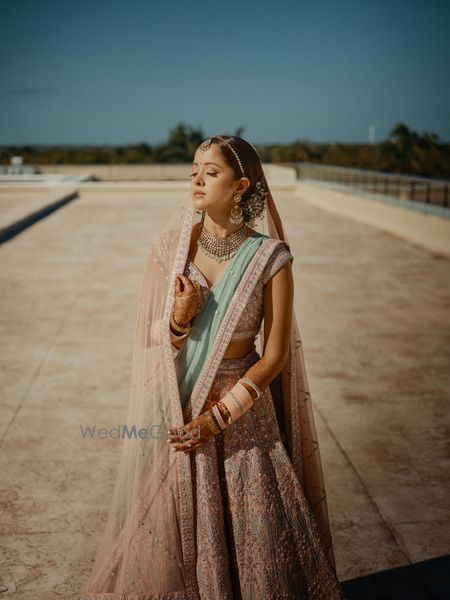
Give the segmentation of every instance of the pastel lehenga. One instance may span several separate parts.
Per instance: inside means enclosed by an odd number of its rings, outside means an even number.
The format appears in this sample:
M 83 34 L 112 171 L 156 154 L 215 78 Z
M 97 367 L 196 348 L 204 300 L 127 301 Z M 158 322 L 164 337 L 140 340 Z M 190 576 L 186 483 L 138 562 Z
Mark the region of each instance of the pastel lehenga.
M 321 461 L 297 322 L 293 311 L 287 363 L 248 412 L 212 440 L 191 453 L 171 452 L 166 441 L 169 428 L 187 423 L 218 401 L 262 355 L 263 334 L 261 326 L 256 337 L 256 349 L 241 359 L 223 359 L 227 347 L 261 285 L 261 281 L 275 272 L 291 256 L 286 233 L 269 191 L 265 218 L 268 235 L 257 231 L 245 239 L 219 281 L 209 291 L 181 350 L 176 350 L 171 343 L 169 321 L 173 305 L 176 273 L 188 272 L 202 284 L 201 273 L 188 270 L 188 254 L 196 211 L 189 200 L 179 208 L 150 246 L 139 298 L 131 381 L 126 427 L 138 434 L 125 436 L 108 518 L 89 580 L 81 593 L 80 600 L 219 600 L 344 599 L 336 573 Z

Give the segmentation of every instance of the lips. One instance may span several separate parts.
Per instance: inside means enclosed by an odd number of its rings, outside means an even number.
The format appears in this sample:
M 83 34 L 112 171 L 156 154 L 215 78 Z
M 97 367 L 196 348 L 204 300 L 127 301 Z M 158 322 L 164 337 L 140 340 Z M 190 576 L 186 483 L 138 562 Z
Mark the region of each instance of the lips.
M 194 196 L 203 196 L 206 194 L 203 192 L 194 192 Z

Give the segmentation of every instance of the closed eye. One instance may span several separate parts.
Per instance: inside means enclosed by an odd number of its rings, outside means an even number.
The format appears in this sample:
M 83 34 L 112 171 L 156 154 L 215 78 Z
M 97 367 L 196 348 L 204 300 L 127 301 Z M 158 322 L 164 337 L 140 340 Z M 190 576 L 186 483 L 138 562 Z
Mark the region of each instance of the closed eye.
M 213 173 L 215 172 L 211 173 L 206 173 L 209 175 L 213 176 L 217 176 L 217 173 Z M 198 173 L 193 173 L 188 177 L 195 177 L 197 174 Z

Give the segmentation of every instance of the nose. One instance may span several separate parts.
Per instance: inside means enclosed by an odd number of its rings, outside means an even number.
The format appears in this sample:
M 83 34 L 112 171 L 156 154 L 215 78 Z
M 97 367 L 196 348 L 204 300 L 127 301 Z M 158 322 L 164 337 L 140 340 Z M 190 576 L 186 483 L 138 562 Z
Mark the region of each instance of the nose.
M 198 182 L 199 184 L 202 180 L 200 176 L 200 172 L 197 172 L 193 178 L 192 176 L 192 181 L 197 184 Z

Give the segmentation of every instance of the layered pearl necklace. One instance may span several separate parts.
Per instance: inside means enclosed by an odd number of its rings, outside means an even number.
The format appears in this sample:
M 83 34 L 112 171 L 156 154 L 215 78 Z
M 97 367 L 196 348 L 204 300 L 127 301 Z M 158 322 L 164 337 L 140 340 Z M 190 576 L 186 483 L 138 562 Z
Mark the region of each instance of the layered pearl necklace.
M 197 244 L 204 253 L 217 262 L 221 262 L 233 258 L 237 252 L 240 246 L 247 236 L 246 233 L 246 224 L 237 231 L 224 237 L 215 236 L 208 231 L 202 223 L 201 231 L 197 241 Z

